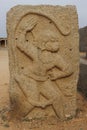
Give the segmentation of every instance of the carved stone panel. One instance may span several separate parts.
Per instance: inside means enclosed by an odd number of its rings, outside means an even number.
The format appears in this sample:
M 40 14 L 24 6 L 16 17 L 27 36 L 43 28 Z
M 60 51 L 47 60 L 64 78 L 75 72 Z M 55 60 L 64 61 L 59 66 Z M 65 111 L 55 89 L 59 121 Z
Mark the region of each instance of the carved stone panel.
M 7 29 L 8 33 L 9 55 L 10 81 L 10 94 L 11 104 L 16 114 L 20 116 L 24 116 L 28 115 L 33 118 L 36 117 L 44 117 L 46 114 L 48 117 L 53 115 L 57 117 L 62 120 L 75 116 L 76 112 L 76 93 L 79 69 L 79 50 L 78 43 L 79 45 L 78 36 L 78 30 L 77 15 L 76 10 L 74 6 L 67 6 L 63 7 L 59 6 L 16 6 L 9 11 L 7 15 Z

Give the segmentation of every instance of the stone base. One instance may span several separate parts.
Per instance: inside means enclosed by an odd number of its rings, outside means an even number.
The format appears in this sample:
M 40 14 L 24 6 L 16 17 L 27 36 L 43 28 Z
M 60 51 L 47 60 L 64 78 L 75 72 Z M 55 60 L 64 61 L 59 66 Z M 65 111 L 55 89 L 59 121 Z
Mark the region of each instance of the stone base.
M 62 121 L 58 120 L 58 118 L 52 115 L 48 118 L 47 116 L 43 117 L 43 118 L 39 116 L 38 118 L 30 118 L 30 115 L 26 117 L 21 120 L 14 119 L 13 114 L 11 118 L 9 114 L 8 115 L 8 111 L 5 112 L 1 111 L 2 115 L 1 113 L 0 120 L 0 130 L 6 130 L 4 129 L 11 130 L 87 130 L 87 102 L 83 96 L 79 93 L 77 93 L 77 113 L 76 117 L 72 119 L 68 118 L 68 120 L 66 121 Z M 8 120 L 9 119 L 11 120 Z
M 30 121 L 26 119 L 23 121 L 21 125 L 22 129 L 25 128 L 25 130 L 32 130 L 30 129 L 35 130 L 87 130 L 87 117 L 82 117 L 84 118 L 78 118 L 70 119 L 66 121 L 62 122 L 59 121 L 55 118 L 51 118 L 46 120 L 42 119 L 38 119 L 37 121 L 37 119 Z

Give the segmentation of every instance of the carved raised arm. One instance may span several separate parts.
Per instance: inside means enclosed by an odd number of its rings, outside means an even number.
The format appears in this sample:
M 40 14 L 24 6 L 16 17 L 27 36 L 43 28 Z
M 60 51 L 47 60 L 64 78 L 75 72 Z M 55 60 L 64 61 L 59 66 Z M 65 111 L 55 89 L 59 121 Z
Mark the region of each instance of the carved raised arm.
M 25 38 L 25 36 L 27 32 L 27 31 L 31 31 L 36 25 L 37 23 L 37 19 L 33 17 L 32 16 L 29 20 L 29 22 L 21 28 L 22 31 L 21 32 L 18 39 L 18 44 L 16 44 L 16 45 L 19 50 L 23 52 L 27 55 L 33 60 L 37 61 L 38 57 L 37 56 L 37 48 L 32 44 L 34 43 L 27 42 Z

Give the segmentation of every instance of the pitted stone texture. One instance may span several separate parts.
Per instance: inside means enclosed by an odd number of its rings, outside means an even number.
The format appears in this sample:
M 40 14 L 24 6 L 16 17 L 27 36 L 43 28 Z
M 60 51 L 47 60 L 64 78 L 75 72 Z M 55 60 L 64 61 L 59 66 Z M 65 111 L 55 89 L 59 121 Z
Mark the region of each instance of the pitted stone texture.
M 8 12 L 7 17 L 7 21 L 8 41 L 9 47 L 10 81 L 10 95 L 11 103 L 16 114 L 20 116 L 25 116 L 29 114 L 29 117 L 34 118 L 42 117 L 47 116 L 56 116 L 62 120 L 75 116 L 76 112 L 76 99 L 77 85 L 79 69 L 79 43 L 77 15 L 76 10 L 74 6 L 64 6 L 66 7 L 58 6 L 44 6 L 17 6 L 13 8 Z

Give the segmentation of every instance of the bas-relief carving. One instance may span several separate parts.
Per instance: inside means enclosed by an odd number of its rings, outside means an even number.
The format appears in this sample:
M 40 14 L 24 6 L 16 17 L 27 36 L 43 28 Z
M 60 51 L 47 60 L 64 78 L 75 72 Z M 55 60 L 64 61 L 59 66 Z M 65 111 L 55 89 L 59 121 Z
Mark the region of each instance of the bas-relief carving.
M 56 116 L 62 120 L 66 119 L 67 117 L 74 116 L 76 104 L 75 103 L 76 84 L 75 69 L 73 69 L 73 63 L 70 63 L 74 61 L 75 61 L 72 56 L 73 52 L 72 53 L 71 48 L 74 49 L 74 48 L 71 41 L 70 41 L 65 39 L 68 39 L 72 37 L 72 29 L 68 23 L 69 22 L 64 22 L 64 24 L 61 28 L 62 23 L 58 25 L 55 21 L 55 20 L 48 17 L 48 13 L 45 17 L 44 13 L 29 13 L 29 11 L 26 15 L 22 16 L 18 22 L 17 21 L 16 27 L 13 34 L 14 34 L 14 45 L 10 44 L 12 46 L 9 46 L 11 52 L 10 53 L 10 59 L 11 61 L 11 57 L 13 62 L 10 63 L 11 73 L 10 92 L 11 102 L 13 103 L 15 111 L 21 116 L 25 116 L 28 114 L 30 115 L 32 111 L 36 108 L 41 110 L 45 110 L 51 106 Z M 71 56 L 72 60 L 69 60 Z M 60 18 L 59 21 L 61 21 Z M 11 33 L 10 36 L 11 38 Z M 73 109 L 72 107 L 73 104 Z M 66 43 L 67 40 L 67 44 Z
M 17 34 L 15 34 L 19 36 L 16 37 L 16 48 L 20 53 L 19 55 L 20 57 L 22 52 L 25 58 L 26 57 L 30 60 L 26 62 L 31 62 L 32 66 L 31 64 L 30 68 L 25 66 L 21 67 L 21 65 L 18 66 L 19 68 L 14 77 L 16 82 L 17 82 L 21 89 L 23 93 L 27 98 L 27 100 L 29 104 L 29 110 L 27 111 L 31 111 L 34 107 L 39 107 L 44 108 L 47 106 L 52 105 L 54 110 L 55 110 L 56 115 L 61 119 L 64 119 L 65 117 L 63 107 L 63 95 L 58 86 L 56 83 L 56 80 L 61 78 L 65 78 L 72 75 L 73 73 L 71 64 L 68 64 L 62 56 L 58 54 L 58 52 L 60 48 L 59 38 L 57 32 L 59 32 L 59 31 L 56 27 L 52 21 L 42 16 L 40 16 L 35 14 L 31 14 L 26 17 L 24 17 L 24 22 L 23 20 L 16 31 Z M 46 100 L 47 101 L 40 101 L 40 93 Z M 57 86 L 57 91 L 56 91 L 54 86 Z M 19 34 L 18 34 L 18 30 L 21 33 Z

